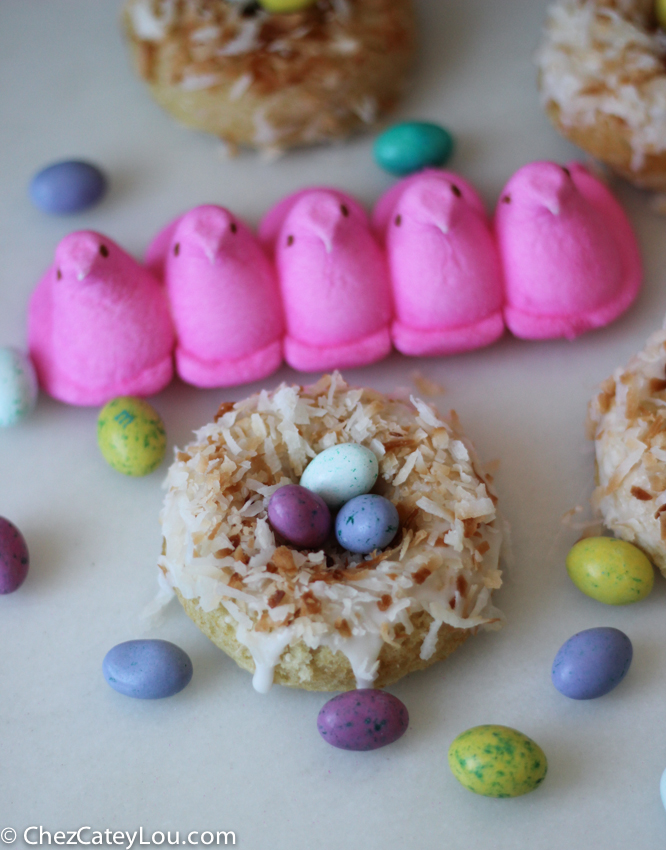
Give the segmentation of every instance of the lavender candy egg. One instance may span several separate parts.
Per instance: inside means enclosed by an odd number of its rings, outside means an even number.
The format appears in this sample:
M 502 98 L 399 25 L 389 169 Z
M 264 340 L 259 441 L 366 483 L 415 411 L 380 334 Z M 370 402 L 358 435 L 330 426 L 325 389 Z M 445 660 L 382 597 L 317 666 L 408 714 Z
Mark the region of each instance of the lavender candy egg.
M 367 751 L 377 749 L 392 743 L 399 739 L 406 732 L 409 722 L 409 715 L 407 709 L 401 701 L 391 694 L 381 690 L 367 689 L 359 689 L 343 693 L 329 700 L 319 712 L 317 723 L 318 731 L 326 742 L 337 748 L 356 751 Z
M 631 641 L 622 631 L 609 627 L 596 627 L 577 633 L 564 643 L 555 657 L 551 674 L 552 682 L 558 691 L 569 698 L 580 700 L 593 699 L 607 694 L 623 680 L 630 666 L 633 653 Z
M 399 515 L 394 504 L 380 495 L 366 494 L 352 499 L 343 506 L 337 515 L 335 529 L 338 542 L 345 548 L 354 553 L 365 554 L 377 549 L 383 549 L 389 545 L 399 530 Z
M 155 639 L 141 639 L 125 642 L 117 645 L 108 652 L 103 661 L 103 674 L 108 684 L 119 693 L 136 698 L 145 699 L 159 699 L 174 695 L 187 686 L 192 678 L 193 670 L 192 663 L 188 655 L 179 647 L 167 641 Z
M 323 545 L 330 532 L 332 522 L 329 507 L 319 495 L 299 485 L 292 484 L 283 486 L 274 492 L 268 504 L 268 518 L 272 528 L 294 545 L 309 548 L 317 548 Z
M 0 517 L 0 594 L 8 594 L 18 589 L 24 581 L 27 575 L 29 567 L 29 555 L 26 543 L 20 531 L 7 519 Z

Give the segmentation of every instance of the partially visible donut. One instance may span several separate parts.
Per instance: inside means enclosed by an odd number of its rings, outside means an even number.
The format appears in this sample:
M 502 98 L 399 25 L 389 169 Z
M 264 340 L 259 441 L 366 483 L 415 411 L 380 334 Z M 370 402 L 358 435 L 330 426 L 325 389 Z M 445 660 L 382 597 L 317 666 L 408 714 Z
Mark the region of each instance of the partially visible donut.
M 197 432 L 195 441 L 178 454 L 169 472 L 162 521 L 165 551 L 158 562 L 166 580 L 200 629 L 241 666 L 253 672 L 255 688 L 264 692 L 272 682 L 312 690 L 345 690 L 357 687 L 381 687 L 447 656 L 480 627 L 498 627 L 501 617 L 492 604 L 492 590 L 502 585 L 498 562 L 501 537 L 490 480 L 480 472 L 472 450 L 454 422 L 445 422 L 426 404 L 414 398 L 412 404 L 390 399 L 370 389 L 353 389 L 335 373 L 306 388 L 283 386 L 222 407 L 215 421 Z M 398 509 L 402 529 L 387 549 L 364 556 L 344 551 L 333 539 L 320 550 L 294 549 L 280 539 L 267 522 L 267 500 L 283 484 L 297 483 L 308 461 L 329 446 L 355 442 L 365 445 L 378 456 L 380 475 L 373 491 L 391 500 Z
M 550 8 L 543 41 L 536 55 L 542 104 L 553 123 L 563 135 L 637 186 L 662 191 L 666 190 L 666 34 L 656 26 L 652 0 L 557 0 Z
M 279 149 L 337 139 L 371 125 L 393 107 L 403 90 L 414 50 L 415 34 L 412 0 L 320 0 L 302 12 L 272 15 L 250 0 L 126 0 L 123 17 L 135 69 L 146 82 L 156 101 L 184 125 L 215 134 L 230 143 L 262 149 Z

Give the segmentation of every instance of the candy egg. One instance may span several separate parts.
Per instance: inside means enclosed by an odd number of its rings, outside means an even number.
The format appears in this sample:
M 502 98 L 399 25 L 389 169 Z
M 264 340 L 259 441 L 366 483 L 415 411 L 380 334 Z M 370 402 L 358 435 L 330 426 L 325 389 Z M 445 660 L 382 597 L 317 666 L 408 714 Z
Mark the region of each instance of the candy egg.
M 319 712 L 317 726 L 319 732 L 326 742 L 337 748 L 358 751 L 374 750 L 392 743 L 400 738 L 408 728 L 409 716 L 407 709 L 401 701 L 394 696 L 384 691 L 371 689 L 359 689 L 342 693 L 328 701 Z
M 47 213 L 58 214 L 76 213 L 87 209 L 99 201 L 106 191 L 107 181 L 101 170 L 91 163 L 75 160 L 68 160 L 55 163 L 39 171 L 32 179 L 29 189 L 30 198 L 38 208 Z
M 661 776 L 660 785 L 660 794 L 663 806 L 666 810 L 666 771 L 665 769 Z
M 652 589 L 654 578 L 654 570 L 646 555 L 638 548 L 623 540 L 607 537 L 593 537 L 581 540 L 572 547 L 566 559 L 566 565 L 569 576 L 578 589 L 587 595 L 603 603 L 614 605 L 622 605 L 638 601 L 646 597 Z
M 300 485 L 318 494 L 330 508 L 336 508 L 353 498 L 371 490 L 377 479 L 379 470 L 377 458 L 370 449 L 355 443 L 345 443 L 328 448 L 317 455 L 308 465 L 302 475 Z
M 331 516 L 329 508 L 320 496 L 304 487 L 297 485 L 286 485 L 275 491 L 271 497 L 268 506 L 268 518 L 272 527 L 292 544 L 309 548 L 319 548 L 329 535 L 331 524 Z
M 666 30 L 666 0 L 655 0 L 655 13 L 658 25 L 662 28 Z
M 35 406 L 38 391 L 36 374 L 30 358 L 14 347 L 0 348 L 0 427 L 10 426 L 18 422 L 27 416 Z
M 103 661 L 103 675 L 108 684 L 119 693 L 141 699 L 158 699 L 174 695 L 186 687 L 192 678 L 193 670 L 192 663 L 189 657 L 181 648 L 165 640 L 149 639 L 139 639 L 118 644 L 107 653 Z
M 119 397 L 105 404 L 99 415 L 97 432 L 99 447 L 104 457 L 113 468 L 124 474 L 132 476 L 144 476 L 158 467 L 164 456 L 166 448 L 166 436 L 162 419 L 152 406 L 142 399 L 131 397 Z
M 547 760 L 541 748 L 531 739 L 515 729 L 499 725 L 480 725 L 467 730 L 456 738 L 451 745 L 448 755 L 449 766 L 454 776 L 463 786 L 477 794 L 490 797 L 516 797 L 534 790 L 543 780 L 547 771 Z
M 428 167 L 442 166 L 448 161 L 452 153 L 454 144 L 451 134 L 441 126 L 432 123 L 415 121 L 396 124 L 377 137 L 374 146 L 374 157 L 377 164 L 386 171 L 397 176 L 404 176 Z
M 26 578 L 29 567 L 29 555 L 26 543 L 20 531 L 7 519 L 0 517 L 0 594 L 8 594 L 18 589 Z
M 561 646 L 554 660 L 551 676 L 553 684 L 560 693 L 573 699 L 582 700 L 593 699 L 607 694 L 619 684 L 625 676 L 631 663 L 633 652 L 631 641 L 622 631 L 609 627 L 598 627 L 585 630 L 574 635 Z
M 376 549 L 383 549 L 389 545 L 399 530 L 399 519 L 398 512 L 394 504 L 380 495 L 367 494 L 356 497 L 345 504 L 338 513 L 335 527 L 337 540 L 345 548 L 354 553 L 366 554 Z
M 259 5 L 267 11 L 276 14 L 290 14 L 302 11 L 315 3 L 317 0 L 259 0 Z

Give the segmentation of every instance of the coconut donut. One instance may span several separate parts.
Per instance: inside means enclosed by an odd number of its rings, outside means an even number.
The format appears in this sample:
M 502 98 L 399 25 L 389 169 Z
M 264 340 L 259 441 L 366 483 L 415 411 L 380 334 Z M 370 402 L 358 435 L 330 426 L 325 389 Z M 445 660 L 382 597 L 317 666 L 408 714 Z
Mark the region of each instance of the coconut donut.
M 403 89 L 415 44 L 414 18 L 411 0 L 320 0 L 302 12 L 272 15 L 252 0 L 127 0 L 122 17 L 135 69 L 148 85 L 154 99 L 184 125 L 218 135 L 229 143 L 263 149 L 280 149 L 342 138 L 359 129 L 371 126 L 395 105 Z
M 164 544 L 159 563 L 165 581 L 201 630 L 242 667 L 254 673 L 254 687 L 264 693 L 273 682 L 311 690 L 345 690 L 357 687 L 381 687 L 447 656 L 478 628 L 498 628 L 503 617 L 492 605 L 491 592 L 502 584 L 498 563 L 502 537 L 490 477 L 482 475 L 472 448 L 461 434 L 456 418 L 445 422 L 430 406 L 413 397 L 411 403 L 390 399 L 370 389 L 351 389 L 336 372 L 305 388 L 283 385 L 271 393 L 264 391 L 241 402 L 223 404 L 213 422 L 196 431 L 195 441 L 177 454 L 166 481 L 167 492 L 161 517 Z M 363 556 L 344 551 L 333 538 L 319 551 L 290 548 L 273 532 L 267 520 L 267 501 L 280 486 L 297 482 L 312 457 L 332 445 L 351 442 L 369 447 L 379 459 L 379 477 L 373 491 L 391 500 L 398 509 L 402 527 L 388 549 Z
M 536 55 L 542 104 L 557 129 L 566 137 L 637 186 L 662 191 L 666 190 L 666 32 L 657 28 L 653 9 L 655 0 L 558 0 L 550 8 L 543 41 Z
M 589 435 L 595 442 L 598 485 L 592 496 L 593 506 L 601 515 L 606 526 L 618 536 L 640 547 L 666 576 L 666 329 L 662 328 L 648 339 L 645 348 L 634 357 L 625 368 L 620 368 L 601 385 L 600 391 L 589 406 Z

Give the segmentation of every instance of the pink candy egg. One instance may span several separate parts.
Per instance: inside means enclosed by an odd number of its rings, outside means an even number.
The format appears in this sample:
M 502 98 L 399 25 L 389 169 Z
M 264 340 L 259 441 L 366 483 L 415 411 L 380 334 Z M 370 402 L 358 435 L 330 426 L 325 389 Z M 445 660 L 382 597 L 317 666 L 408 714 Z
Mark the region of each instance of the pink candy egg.
M 8 594 L 18 589 L 26 578 L 29 566 L 29 556 L 26 543 L 20 531 L 7 519 L 0 517 L 0 594 Z
M 317 548 L 323 545 L 330 532 L 332 520 L 329 508 L 320 496 L 300 485 L 292 484 L 281 487 L 273 494 L 268 505 L 268 516 L 271 527 L 294 545 L 309 548 Z

